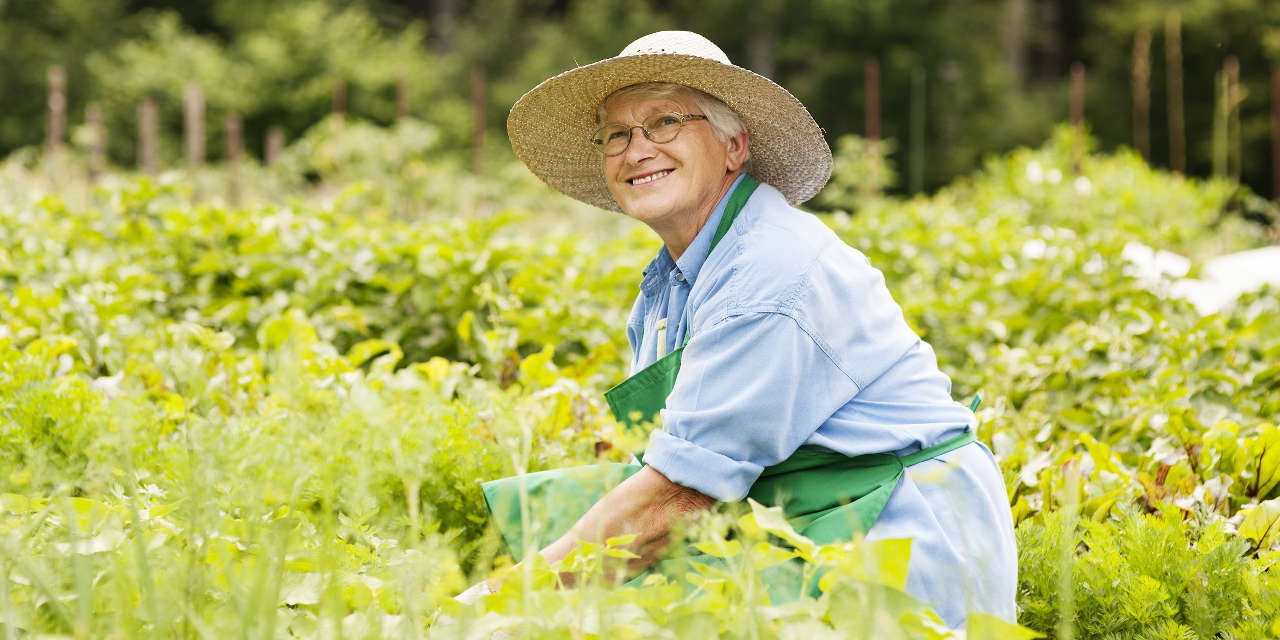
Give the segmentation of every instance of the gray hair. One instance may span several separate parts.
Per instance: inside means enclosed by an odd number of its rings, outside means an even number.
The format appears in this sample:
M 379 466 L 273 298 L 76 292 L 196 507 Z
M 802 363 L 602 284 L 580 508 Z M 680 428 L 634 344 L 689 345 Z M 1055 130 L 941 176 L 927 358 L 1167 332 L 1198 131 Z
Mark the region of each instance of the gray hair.
M 705 116 L 717 139 L 723 142 L 739 134 L 748 131 L 746 125 L 735 111 L 719 99 L 698 89 L 673 83 L 659 82 L 647 82 L 624 87 L 609 95 L 597 108 L 596 123 L 602 123 L 607 115 L 607 106 L 612 100 L 625 97 L 641 99 L 657 99 L 684 98 L 693 103 Z M 751 157 L 749 146 L 741 170 L 745 173 L 749 173 L 751 166 Z

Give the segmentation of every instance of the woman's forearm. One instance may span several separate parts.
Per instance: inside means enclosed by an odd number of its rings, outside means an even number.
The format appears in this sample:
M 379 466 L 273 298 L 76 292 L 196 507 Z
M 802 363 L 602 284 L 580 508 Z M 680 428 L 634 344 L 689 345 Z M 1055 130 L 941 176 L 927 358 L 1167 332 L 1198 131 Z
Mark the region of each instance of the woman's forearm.
M 650 466 L 644 468 L 617 486 L 603 497 L 563 536 L 540 552 L 550 563 L 562 560 L 581 541 L 600 543 L 617 536 L 634 535 L 635 539 L 625 547 L 639 557 L 627 562 L 626 569 L 630 572 L 642 571 L 656 563 L 668 545 L 672 526 L 688 514 L 707 509 L 715 503 L 714 499 L 699 492 L 673 483 Z M 573 582 L 574 575 L 562 575 L 566 582 Z

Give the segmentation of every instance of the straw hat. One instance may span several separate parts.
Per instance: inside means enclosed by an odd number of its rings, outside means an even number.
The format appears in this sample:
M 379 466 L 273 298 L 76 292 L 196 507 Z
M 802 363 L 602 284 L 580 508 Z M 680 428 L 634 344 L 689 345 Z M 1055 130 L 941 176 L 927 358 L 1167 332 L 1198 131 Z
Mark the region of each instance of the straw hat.
M 832 155 L 820 128 L 804 106 L 785 89 L 765 77 L 730 63 L 726 55 L 704 36 L 684 31 L 662 31 L 645 36 L 629 44 L 618 56 L 569 70 L 539 84 L 514 103 L 507 121 L 508 135 L 517 156 L 541 179 L 554 188 L 578 200 L 607 210 L 621 211 L 606 185 L 600 156 L 589 141 L 596 126 L 596 110 L 606 97 L 618 89 L 638 83 L 665 82 L 696 88 L 724 102 L 738 114 L 748 128 L 753 177 L 778 189 L 792 205 L 812 198 L 826 183 L 832 171 Z

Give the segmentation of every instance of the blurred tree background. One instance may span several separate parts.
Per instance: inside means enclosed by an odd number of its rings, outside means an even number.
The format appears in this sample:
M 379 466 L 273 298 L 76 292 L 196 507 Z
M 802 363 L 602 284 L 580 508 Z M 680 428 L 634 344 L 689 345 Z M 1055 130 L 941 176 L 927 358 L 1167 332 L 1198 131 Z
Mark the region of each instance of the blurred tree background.
M 87 103 L 99 103 L 109 132 L 109 157 L 122 166 L 135 164 L 138 103 L 148 97 L 158 103 L 163 159 L 181 158 L 182 100 L 186 85 L 199 82 L 206 96 L 210 158 L 221 154 L 222 116 L 240 113 L 250 153 L 261 156 L 266 130 L 277 125 L 294 141 L 342 102 L 350 116 L 386 125 L 396 118 L 397 82 L 402 82 L 412 116 L 438 129 L 438 152 L 468 158 L 474 141 L 472 89 L 482 87 L 486 154 L 506 154 L 504 123 L 508 106 L 536 83 L 567 68 L 613 55 L 634 38 L 657 29 L 694 29 L 718 43 L 734 62 L 773 78 L 807 104 L 832 141 L 844 133 L 866 135 L 867 62 L 879 63 L 880 136 L 892 142 L 901 191 L 935 188 L 976 167 L 987 154 L 1041 142 L 1069 113 L 1070 67 L 1078 61 L 1086 71 L 1085 120 L 1104 150 L 1141 141 L 1154 165 L 1176 166 L 1177 133 L 1168 120 L 1172 87 L 1181 82 L 1187 172 L 1231 171 L 1258 193 L 1271 194 L 1270 122 L 1272 70 L 1280 65 L 1280 3 L 1273 0 L 1138 0 L 1083 3 L 1070 0 L 551 0 L 202 0 L 0 0 L 0 156 L 43 143 L 48 69 L 58 64 L 67 70 L 67 111 L 73 131 L 83 121 Z M 1222 71 L 1229 56 L 1239 61 L 1239 128 L 1225 125 Z M 1145 126 L 1135 116 L 1134 63 L 1149 77 L 1149 112 Z M 1239 165 L 1220 167 L 1223 143 Z M 345 96 L 335 101 L 337 82 L 345 82 Z

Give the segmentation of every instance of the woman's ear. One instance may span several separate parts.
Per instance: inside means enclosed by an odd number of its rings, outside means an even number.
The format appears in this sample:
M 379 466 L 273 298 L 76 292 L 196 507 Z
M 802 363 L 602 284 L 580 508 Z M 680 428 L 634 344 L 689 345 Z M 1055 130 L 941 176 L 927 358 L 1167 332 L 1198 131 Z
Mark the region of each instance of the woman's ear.
M 749 133 L 745 130 L 729 138 L 726 142 L 727 146 L 726 167 L 727 172 L 731 172 L 739 170 L 745 163 L 749 148 Z

